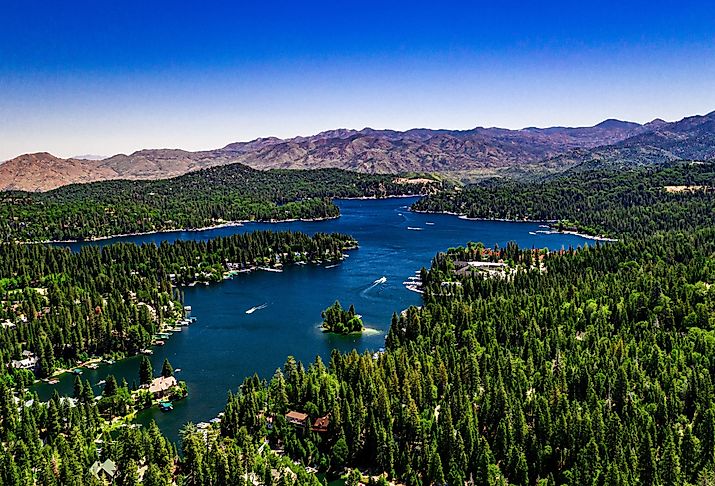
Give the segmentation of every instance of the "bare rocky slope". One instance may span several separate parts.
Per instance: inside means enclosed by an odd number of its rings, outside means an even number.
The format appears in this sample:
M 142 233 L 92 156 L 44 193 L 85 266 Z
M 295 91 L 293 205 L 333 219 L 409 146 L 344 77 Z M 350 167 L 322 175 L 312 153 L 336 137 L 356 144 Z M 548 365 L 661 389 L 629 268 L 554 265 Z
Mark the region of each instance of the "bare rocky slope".
M 656 120 L 644 125 L 611 119 L 594 126 L 577 128 L 559 127 L 512 130 L 496 128 L 478 128 L 463 131 L 420 129 L 403 131 L 364 129 L 359 131 L 343 129 L 327 131 L 312 136 L 287 139 L 265 138 L 231 144 L 216 150 L 192 152 L 175 149 L 156 149 L 142 150 L 129 155 L 120 154 L 101 160 L 61 159 L 46 153 L 27 154 L 0 164 L 0 190 L 44 191 L 68 184 L 110 179 L 151 179 L 172 177 L 204 168 L 238 162 L 260 169 L 280 168 L 301 169 L 332 167 L 375 173 L 427 172 L 455 172 L 519 168 L 529 166 L 567 169 L 585 161 L 608 159 L 656 161 L 661 159 L 696 158 L 711 158 L 715 150 L 715 112 L 705 116 L 691 117 L 672 123 Z

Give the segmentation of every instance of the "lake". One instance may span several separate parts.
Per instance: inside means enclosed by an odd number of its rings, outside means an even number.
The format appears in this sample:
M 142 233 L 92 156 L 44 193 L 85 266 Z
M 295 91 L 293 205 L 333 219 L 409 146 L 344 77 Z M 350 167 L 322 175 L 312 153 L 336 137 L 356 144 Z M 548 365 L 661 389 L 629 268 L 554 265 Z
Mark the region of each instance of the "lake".
M 153 419 L 170 439 L 177 440 L 179 428 L 186 422 L 209 421 L 223 409 L 228 390 L 235 391 L 245 377 L 255 373 L 269 379 L 290 354 L 308 365 L 319 354 L 327 364 L 331 350 L 376 350 L 382 347 L 393 313 L 421 303 L 420 294 L 407 290 L 402 283 L 423 267 L 428 267 L 437 252 L 472 241 L 481 241 L 487 246 L 515 241 L 519 246 L 556 249 L 581 246 L 589 240 L 575 235 L 537 233 L 543 230 L 537 223 L 474 221 L 447 215 L 412 213 L 407 208 L 418 198 L 393 198 L 380 200 L 338 200 L 342 217 L 333 220 L 313 222 L 256 223 L 192 232 L 181 231 L 148 235 L 121 237 L 102 241 L 67 245 L 76 250 L 83 245 L 104 245 L 119 241 L 140 243 L 182 240 L 202 240 L 263 229 L 300 231 L 312 234 L 318 232 L 342 232 L 356 237 L 361 248 L 349 252 L 349 258 L 331 269 L 323 265 L 292 266 L 279 273 L 262 271 L 241 275 L 218 284 L 183 288 L 185 303 L 191 307 L 197 322 L 168 339 L 164 347 L 155 347 L 151 359 L 156 374 L 166 357 L 178 369 L 177 378 L 187 382 L 190 397 L 175 404 L 173 413 L 161 413 L 155 408 L 141 412 L 137 421 L 147 423 Z M 339 336 L 321 333 L 321 311 L 337 299 L 346 307 L 353 303 L 369 331 L 360 336 Z M 139 356 L 110 365 L 103 365 L 96 370 L 84 370 L 83 378 L 95 384 L 111 373 L 131 384 L 138 381 Z M 67 374 L 54 386 L 43 383 L 34 388 L 44 401 L 57 389 L 61 394 L 71 394 L 74 376 Z M 249 315 L 245 311 L 261 306 Z

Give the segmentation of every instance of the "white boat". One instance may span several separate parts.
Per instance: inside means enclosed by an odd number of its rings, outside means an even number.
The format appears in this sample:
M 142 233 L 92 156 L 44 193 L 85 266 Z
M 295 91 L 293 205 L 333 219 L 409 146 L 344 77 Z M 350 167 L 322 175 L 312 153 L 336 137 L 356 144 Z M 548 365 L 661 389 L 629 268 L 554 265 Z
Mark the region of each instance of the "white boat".
M 429 225 L 435 225 L 435 223 L 433 222 L 427 222 L 424 224 Z
M 422 231 L 423 229 L 424 228 L 416 227 L 407 227 L 408 230 L 418 231 Z
M 264 309 L 269 305 L 266 303 L 259 306 L 255 306 L 245 311 L 246 314 L 251 314 L 258 310 Z
M 324 268 L 328 269 L 337 267 L 340 265 L 338 264 L 333 264 L 331 265 L 325 266 Z

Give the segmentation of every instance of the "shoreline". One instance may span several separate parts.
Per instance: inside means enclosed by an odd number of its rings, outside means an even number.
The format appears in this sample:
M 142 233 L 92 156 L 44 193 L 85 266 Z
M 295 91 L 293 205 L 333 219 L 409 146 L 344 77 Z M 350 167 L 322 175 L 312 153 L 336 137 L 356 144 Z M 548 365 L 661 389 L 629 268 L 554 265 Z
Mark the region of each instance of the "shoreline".
M 439 214 L 455 216 L 461 219 L 471 221 L 505 222 L 512 223 L 526 223 L 547 224 L 549 231 L 545 234 L 563 234 L 576 236 L 596 241 L 611 242 L 617 242 L 620 240 L 600 235 L 593 235 L 572 230 L 560 231 L 552 227 L 553 223 L 558 223 L 558 220 L 537 220 L 527 219 L 519 220 L 503 218 L 478 218 L 470 217 L 466 215 L 450 211 L 436 211 L 418 210 L 410 209 L 411 212 L 425 214 Z
M 102 241 L 117 238 L 121 238 L 137 236 L 143 236 L 176 232 L 198 232 L 231 227 L 238 227 L 253 223 L 268 223 L 272 224 L 296 222 L 314 222 L 327 221 L 340 218 L 341 214 L 335 216 L 331 216 L 312 218 L 295 218 L 275 220 L 276 219 L 244 220 L 228 221 L 221 223 L 201 227 L 185 228 L 177 228 L 117 234 L 93 237 L 85 240 L 70 239 L 56 240 L 24 241 L 16 241 L 17 244 L 65 244 L 84 243 Z M 334 197 L 333 200 L 369 200 L 392 199 L 419 197 L 425 196 L 425 194 L 403 194 L 405 195 L 383 196 Z
M 282 220 L 241 220 L 219 223 L 218 224 L 192 228 L 180 228 L 156 230 L 143 232 L 125 233 L 103 236 L 94 237 L 83 240 L 70 239 L 64 240 L 19 241 L 16 241 L 17 244 L 61 244 L 88 243 L 118 238 L 153 235 L 167 233 L 190 232 L 199 232 L 231 227 L 238 227 L 253 223 L 265 223 L 274 224 L 296 222 L 317 222 L 338 219 L 341 215 L 333 216 L 313 218 L 294 218 Z
M 56 370 L 46 378 L 42 379 L 38 378 L 34 379 L 32 385 L 35 386 L 43 383 L 48 384 L 50 379 L 60 379 L 63 375 L 72 374 L 73 370 L 80 368 L 86 368 L 88 365 L 105 363 L 108 358 L 103 356 L 99 357 L 95 356 L 87 360 L 77 363 L 69 368 L 64 368 Z M 208 286 L 222 283 L 233 275 L 245 273 L 250 273 L 262 270 L 275 271 L 268 267 L 260 267 L 254 266 L 244 269 L 224 272 L 222 280 L 213 282 L 205 281 L 204 283 Z M 112 365 L 131 358 L 143 355 L 142 350 L 134 354 L 127 354 L 117 359 Z M 200 282 L 193 282 L 194 285 L 186 284 L 179 284 L 172 282 L 172 288 L 178 289 L 184 287 L 194 286 Z M 156 348 L 158 345 L 152 341 L 146 349 Z M 357 246 L 346 249 L 346 251 L 354 250 L 359 247 Z M 294 262 L 286 267 L 296 266 L 298 262 Z M 346 257 L 342 257 L 338 262 L 344 261 Z M 167 332 L 166 328 L 163 332 Z M 171 331 L 170 334 L 175 334 Z
M 372 200 L 395 199 L 407 198 L 418 197 L 423 197 L 428 194 L 405 194 L 403 195 L 377 196 L 370 196 L 348 197 L 336 197 L 332 199 L 339 200 Z

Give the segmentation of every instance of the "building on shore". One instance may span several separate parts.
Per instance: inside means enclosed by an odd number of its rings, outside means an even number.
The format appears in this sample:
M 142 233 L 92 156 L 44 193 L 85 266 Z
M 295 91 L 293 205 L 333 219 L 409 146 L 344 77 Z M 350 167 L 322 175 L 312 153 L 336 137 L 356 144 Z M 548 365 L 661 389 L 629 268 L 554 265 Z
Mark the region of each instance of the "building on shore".
M 154 398 L 162 398 L 168 395 L 172 387 L 177 386 L 177 381 L 174 376 L 164 377 L 163 376 L 154 379 L 149 385 L 148 390 L 152 394 Z

